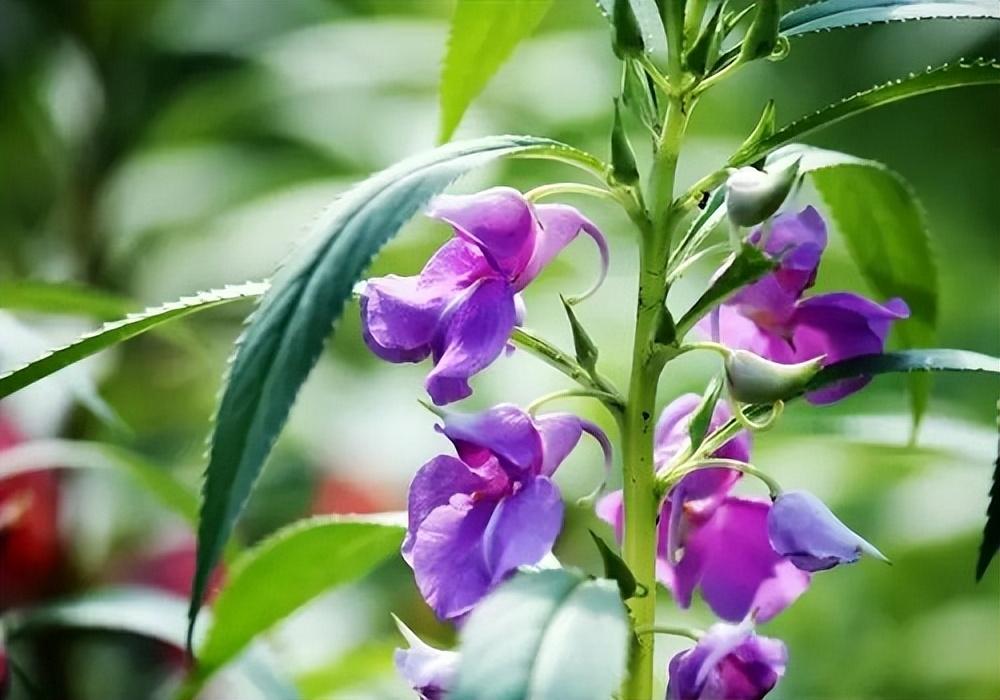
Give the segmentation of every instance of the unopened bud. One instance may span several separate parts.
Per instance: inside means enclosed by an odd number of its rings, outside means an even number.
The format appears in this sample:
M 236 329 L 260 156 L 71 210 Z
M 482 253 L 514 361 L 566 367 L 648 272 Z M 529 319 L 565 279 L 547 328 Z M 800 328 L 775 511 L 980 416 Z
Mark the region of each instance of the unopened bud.
M 772 403 L 790 398 L 803 391 L 808 383 L 822 366 L 824 355 L 799 364 L 784 364 L 773 362 L 753 353 L 743 350 L 735 350 L 730 353 L 725 362 L 727 381 L 731 396 L 738 401 L 746 403 Z
M 726 203 L 728 215 L 733 224 L 743 227 L 750 227 L 762 223 L 776 213 L 788 196 L 797 179 L 799 163 L 797 159 L 784 168 L 771 172 L 761 171 L 751 167 L 742 167 L 732 173 L 726 183 Z

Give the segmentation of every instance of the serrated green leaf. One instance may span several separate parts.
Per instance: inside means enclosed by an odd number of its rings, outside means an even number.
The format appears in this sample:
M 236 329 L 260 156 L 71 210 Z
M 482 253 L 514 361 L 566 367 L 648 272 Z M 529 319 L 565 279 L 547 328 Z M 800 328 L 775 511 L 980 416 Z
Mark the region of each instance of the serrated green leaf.
M 820 370 L 807 385 L 806 392 L 810 392 L 841 380 L 865 376 L 873 376 L 890 373 L 941 372 L 951 372 L 1000 373 L 1000 358 L 969 351 L 950 349 L 919 349 L 867 355 L 847 359 L 827 366 Z
M 776 163 L 791 158 L 801 158 L 800 166 L 803 171 L 808 171 L 846 242 L 849 252 L 866 280 L 882 298 L 902 297 L 910 307 L 911 318 L 897 325 L 895 332 L 903 348 L 926 347 L 935 342 L 938 311 L 938 279 L 926 219 L 915 194 L 903 178 L 880 163 L 828 150 L 795 146 L 775 152 L 769 160 Z M 911 380 L 911 401 L 914 425 L 918 424 L 926 408 L 930 390 L 929 378 L 915 375 Z
M 444 59 L 440 89 L 440 108 L 441 114 L 439 142 L 449 141 L 471 102 L 476 98 L 503 63 L 508 59 L 519 43 L 534 31 L 551 6 L 553 0 L 457 0 L 450 30 L 446 55 Z
M 865 90 L 790 123 L 756 144 L 736 152 L 730 160 L 729 165 L 739 166 L 753 163 L 780 147 L 797 140 L 806 134 L 873 108 L 915 96 L 953 88 L 1000 83 L 1000 64 L 978 60 L 971 62 L 960 62 L 945 64 Z
M 198 678 L 203 681 L 239 654 L 256 637 L 321 593 L 334 587 L 360 578 L 393 553 L 399 550 L 405 531 L 401 517 L 398 524 L 359 517 L 322 516 L 300 521 L 275 533 L 235 561 L 221 590 L 212 607 L 213 620 L 198 651 Z
M 958 19 L 1000 19 L 1000 4 L 991 0 L 950 0 L 946 2 L 929 2 L 922 0 L 830 0 L 806 5 L 784 15 L 781 19 L 780 29 L 786 37 L 792 37 L 815 32 L 880 23 L 902 22 L 911 20 Z
M 461 633 L 459 670 L 456 686 L 449 696 L 450 700 L 549 700 L 553 698 L 572 698 L 576 700 L 607 700 L 618 686 L 624 674 L 628 645 L 628 627 L 626 615 L 616 583 L 608 579 L 590 580 L 575 572 L 560 569 L 520 574 L 502 586 L 477 606 Z
M 123 473 L 141 486 L 164 506 L 193 525 L 197 525 L 198 502 L 195 493 L 174 479 L 167 470 L 149 462 L 139 455 L 119 447 L 100 443 L 57 439 L 51 439 L 24 443 L 0 452 L 0 480 L 26 472 L 57 467 L 61 469 L 105 469 Z
M 311 236 L 281 268 L 238 342 L 217 412 L 203 492 L 198 551 L 190 614 L 194 621 L 210 574 L 300 389 L 319 356 L 354 287 L 374 256 L 428 200 L 466 172 L 503 156 L 519 155 L 571 160 L 577 164 L 601 161 L 550 139 L 520 136 L 498 136 L 450 144 L 405 160 L 373 176 L 343 194 L 317 223 Z
M 100 329 L 82 336 L 72 344 L 52 351 L 24 366 L 0 376 L 0 398 L 5 397 L 59 370 L 116 344 L 163 324 L 199 311 L 244 299 L 259 297 L 267 288 L 267 282 L 252 282 L 208 291 L 138 313 L 129 315 L 124 319 L 104 324 Z
M 605 541 L 590 529 L 590 534 L 596 545 L 602 559 L 606 578 L 613 580 L 617 583 L 621 596 L 623 600 L 633 597 L 637 589 L 637 583 L 633 573 L 621 557 L 607 545 Z
M 975 575 L 978 582 L 982 579 L 991 562 L 1000 549 L 1000 435 L 998 435 L 998 445 L 987 509 L 987 518 L 977 560 Z M 1000 433 L 1000 401 L 997 403 L 997 428 Z
M 708 433 L 716 405 L 720 397 L 724 382 L 722 375 L 717 375 L 711 381 L 705 391 L 699 404 L 693 413 L 689 423 L 688 431 L 691 444 L 690 448 L 693 452 L 699 448 Z
M 683 337 L 706 312 L 723 301 L 740 288 L 759 279 L 775 268 L 776 263 L 755 246 L 744 243 L 737 255 L 731 257 L 727 265 L 706 290 L 676 324 L 678 337 Z

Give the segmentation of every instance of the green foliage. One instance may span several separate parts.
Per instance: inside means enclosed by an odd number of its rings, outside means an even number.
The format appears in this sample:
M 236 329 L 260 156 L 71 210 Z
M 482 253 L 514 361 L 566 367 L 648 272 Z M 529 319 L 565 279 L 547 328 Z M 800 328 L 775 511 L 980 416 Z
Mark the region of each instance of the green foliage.
M 772 53 L 778 44 L 780 11 L 778 0 L 757 0 L 756 5 L 756 10 L 752 21 L 742 41 L 739 58 L 740 62 L 747 62 L 766 57 Z
M 110 320 L 127 314 L 134 308 L 130 301 L 100 289 L 69 283 L 54 283 L 31 280 L 21 280 L 12 282 L 0 282 L 0 307 L 16 311 L 25 311 L 42 313 L 84 315 Z
M 949 349 L 919 349 L 860 356 L 828 365 L 818 372 L 805 388 L 806 392 L 815 390 L 844 379 L 893 373 L 936 372 L 966 372 L 1000 374 L 1000 358 L 969 351 Z
M 580 152 L 551 140 L 519 136 L 499 136 L 450 144 L 405 160 L 355 186 L 336 201 L 317 224 L 311 236 L 282 267 L 237 344 L 216 417 L 205 481 L 198 537 L 199 547 L 190 614 L 193 623 L 211 570 L 288 415 L 294 399 L 321 352 L 354 287 L 373 257 L 429 199 L 468 171 L 503 156 L 532 154 L 561 158 Z
M 391 641 L 367 643 L 349 650 L 327 665 L 313 669 L 296 677 L 295 683 L 301 694 L 306 698 L 326 698 L 390 673 L 393 667 L 393 651 L 401 645 Z
M 711 381 L 705 391 L 699 404 L 691 416 L 688 431 L 691 444 L 690 449 L 694 452 L 701 445 L 708 432 L 715 407 L 721 395 L 724 384 L 723 377 L 717 374 Z
M 1000 19 L 1000 6 L 992 0 L 958 0 L 925 2 L 917 0 L 829 0 L 824 2 L 816 2 L 797 9 L 784 15 L 781 19 L 780 28 L 783 34 L 790 37 L 848 27 L 863 26 L 879 23 L 901 22 L 913 20 Z
M 641 40 L 641 49 L 657 67 L 666 66 L 667 54 L 667 39 L 656 0 L 597 0 L 597 4 L 605 18 L 611 23 L 613 31 L 613 45 L 618 55 L 630 55 L 635 48 L 635 42 Z M 622 38 L 631 43 L 628 49 L 617 44 Z M 622 27 L 622 23 L 633 25 Z
M 610 139 L 611 147 L 611 162 L 612 168 L 611 173 L 615 180 L 626 185 L 635 185 L 639 179 L 639 174 L 636 164 L 634 152 L 628 138 L 622 121 L 621 112 L 618 100 L 615 100 L 613 125 Z
M 208 291 L 135 314 L 131 314 L 124 319 L 104 324 L 101 328 L 80 338 L 70 345 L 52 351 L 24 366 L 0 376 L 0 398 L 7 396 L 59 370 L 109 347 L 171 321 L 202 310 L 261 295 L 267 288 L 267 283 L 253 282 Z
M 457 685 L 449 696 L 453 700 L 547 700 L 551 698 L 573 698 L 577 700 L 606 700 L 618 686 L 624 674 L 628 643 L 628 623 L 616 582 L 606 579 L 590 580 L 575 572 L 559 569 L 521 573 L 498 589 L 476 607 L 462 631 Z
M 591 376 L 595 375 L 598 356 L 598 348 L 578 319 L 571 304 L 561 295 L 563 307 L 569 321 L 573 338 L 576 360 L 583 369 Z
M 1000 64 L 983 60 L 976 60 L 971 62 L 946 63 L 922 72 L 888 82 L 858 93 L 792 122 L 757 143 L 741 148 L 730 159 L 730 165 L 737 166 L 753 163 L 780 147 L 790 143 L 811 132 L 873 108 L 915 96 L 953 88 L 1000 83 Z
M 685 55 L 685 64 L 692 73 L 698 76 L 703 76 L 714 63 L 718 57 L 723 35 L 720 21 L 725 6 L 725 2 L 720 2 L 711 16 Z
M 740 288 L 759 279 L 775 268 L 776 264 L 756 246 L 744 243 L 737 254 L 731 257 L 728 263 L 722 271 L 677 323 L 677 333 L 680 338 L 688 331 L 712 308 L 723 301 Z
M 987 510 L 987 521 L 984 527 L 975 573 L 977 582 L 982 579 L 992 560 L 1000 549 L 1000 437 L 998 437 L 998 450 L 994 465 L 990 498 Z M 1000 402 L 997 404 L 997 427 L 1000 432 Z
M 483 2 L 475 0 L 457 0 L 449 34 L 447 53 L 444 59 L 440 90 L 440 109 L 441 113 L 439 139 L 443 143 L 450 139 L 468 107 L 500 67 L 507 60 L 519 43 L 534 31 L 551 6 L 553 0 L 506 0 L 502 2 Z
M 198 651 L 198 678 L 202 681 L 234 658 L 257 636 L 321 593 L 333 587 L 359 579 L 400 547 L 405 530 L 402 517 L 382 520 L 360 517 L 322 517 L 300 521 L 277 532 L 234 562 L 226 583 L 212 607 L 213 621 Z
M 621 596 L 623 600 L 633 597 L 637 590 L 637 584 L 634 575 L 622 558 L 597 534 L 590 530 L 589 532 L 602 558 L 606 578 L 613 580 L 617 583 Z

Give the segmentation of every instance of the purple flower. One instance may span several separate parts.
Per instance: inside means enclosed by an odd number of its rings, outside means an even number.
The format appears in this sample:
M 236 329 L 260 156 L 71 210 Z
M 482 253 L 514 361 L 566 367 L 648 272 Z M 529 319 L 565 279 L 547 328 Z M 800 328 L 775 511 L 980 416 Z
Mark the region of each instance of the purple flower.
M 456 677 L 459 654 L 453 651 L 440 650 L 425 643 L 396 617 L 397 626 L 408 645 L 409 649 L 395 649 L 394 660 L 398 672 L 406 681 L 411 688 L 417 692 L 421 700 L 442 700 L 452 685 Z
M 561 527 L 563 512 L 562 496 L 550 477 L 586 431 L 601 443 L 606 461 L 610 459 L 610 444 L 597 426 L 568 413 L 555 413 L 533 418 L 513 404 L 502 404 L 478 414 L 446 413 L 441 431 L 453 442 L 459 457 L 437 456 L 418 470 L 409 490 L 409 529 L 402 548 L 403 558 L 413 567 L 418 588 L 439 617 L 449 620 L 466 614 L 483 596 L 520 566 L 536 564 L 549 554 Z
M 601 278 L 591 291 L 595 291 L 607 271 L 608 251 L 604 235 L 573 207 L 558 204 L 532 205 L 517 190 L 497 187 L 472 195 L 440 195 L 431 204 L 427 215 L 452 225 L 456 236 L 440 248 L 416 277 L 391 276 L 369 279 L 360 295 L 364 339 L 373 353 L 390 362 L 418 362 L 430 356 L 435 366 L 426 378 L 426 388 L 435 404 L 442 405 L 470 396 L 469 378 L 492 363 L 502 352 L 515 325 L 522 320 L 519 294 L 582 229 L 596 241 L 602 258 Z
M 748 350 L 775 362 L 793 364 L 823 356 L 826 364 L 860 355 L 882 352 L 891 323 L 909 317 L 909 309 L 903 300 L 894 297 L 883 305 L 846 291 L 803 298 L 804 291 L 812 286 L 827 239 L 825 223 L 815 209 L 808 207 L 797 215 L 785 214 L 773 219 L 765 241 L 762 229 L 756 230 L 748 239 L 778 261 L 778 268 L 763 278 L 739 291 L 719 308 L 720 342 L 730 347 Z M 842 381 L 807 395 L 807 399 L 816 404 L 832 403 L 860 389 L 871 379 L 862 377 Z M 710 325 L 706 318 L 699 326 L 707 333 Z
M 887 562 L 887 558 L 873 546 L 841 522 L 820 499 L 810 493 L 802 491 L 789 491 L 783 493 L 775 500 L 768 518 L 769 539 L 774 549 L 786 557 L 800 569 L 811 572 L 829 569 L 839 564 L 857 562 L 863 552 Z
M 775 686 L 784 673 L 787 657 L 787 649 L 782 641 L 755 635 L 749 622 L 736 626 L 717 623 L 699 640 L 694 648 L 675 655 L 670 662 L 666 700 L 760 700 Z
M 770 504 L 731 496 L 729 491 L 741 475 L 733 469 L 712 468 L 697 471 L 684 477 L 671 491 L 661 509 L 658 538 L 657 578 L 669 588 L 680 607 L 690 607 L 694 589 L 699 587 L 705 600 L 720 618 L 739 622 L 753 611 L 759 620 L 766 621 L 785 609 L 809 586 L 809 576 L 775 551 L 768 541 L 767 520 Z M 660 470 L 688 444 L 687 426 L 700 398 L 692 393 L 677 399 L 664 410 L 657 427 L 654 462 Z M 598 505 L 598 515 L 614 526 L 620 541 L 623 533 L 623 511 L 622 492 L 608 494 Z M 714 456 L 745 461 L 749 459 L 749 435 L 740 433 L 715 452 Z M 716 429 L 730 417 L 728 406 L 717 404 L 710 426 Z

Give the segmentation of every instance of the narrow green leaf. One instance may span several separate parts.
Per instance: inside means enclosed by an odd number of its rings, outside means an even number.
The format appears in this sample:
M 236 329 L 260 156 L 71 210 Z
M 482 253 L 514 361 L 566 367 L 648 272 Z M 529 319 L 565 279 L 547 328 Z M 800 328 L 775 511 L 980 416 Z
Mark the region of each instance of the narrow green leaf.
M 622 101 L 626 108 L 648 129 L 655 134 L 660 130 L 660 119 L 654 91 L 643 68 L 635 61 L 630 60 L 623 63 Z
M 593 376 L 596 369 L 596 363 L 599 355 L 597 347 L 585 329 L 579 321 L 572 306 L 565 298 L 560 295 L 564 309 L 570 323 L 573 339 L 576 359 L 580 366 Z
M 628 623 L 616 583 L 608 579 L 590 580 L 575 572 L 558 569 L 520 574 L 502 586 L 477 606 L 461 633 L 460 660 L 457 683 L 449 696 L 450 700 L 547 700 L 553 698 L 572 698 L 576 700 L 607 700 L 617 688 L 624 674 L 628 644 Z
M 924 72 L 897 79 L 856 94 L 799 119 L 783 127 L 751 149 L 738 152 L 730 161 L 730 165 L 739 166 L 753 163 L 780 147 L 790 143 L 811 132 L 873 108 L 915 96 L 953 88 L 1000 83 L 1000 64 L 985 60 L 944 64 L 930 69 Z
M 994 466 L 989 503 L 987 509 L 987 521 L 984 527 L 982 540 L 976 566 L 976 580 L 980 581 L 983 577 L 991 562 L 1000 549 L 1000 435 L 998 435 L 998 451 Z M 1000 432 L 1000 400 L 997 404 L 997 427 Z
M 216 416 L 204 486 L 198 539 L 199 544 L 190 615 L 193 622 L 200 605 L 206 582 L 299 391 L 318 358 L 355 285 L 374 256 L 430 198 L 468 171 L 503 156 L 517 155 L 569 160 L 588 169 L 597 159 L 557 142 L 536 137 L 499 136 L 450 144 L 403 161 L 367 179 L 340 197 L 318 222 L 312 234 L 279 271 L 237 344 Z
M 318 595 L 331 588 L 360 578 L 389 556 L 399 550 L 405 530 L 400 517 L 398 525 L 389 520 L 323 516 L 300 521 L 275 533 L 234 562 L 225 584 L 213 605 L 213 621 L 198 651 L 198 678 L 203 681 L 241 652 L 256 637 Z
M 723 301 L 740 288 L 759 279 L 775 268 L 776 263 L 755 246 L 744 243 L 739 253 L 731 257 L 729 263 L 707 289 L 677 323 L 677 335 L 682 338 L 706 312 Z
M 726 3 L 721 1 L 685 55 L 685 63 L 690 71 L 699 76 L 704 76 L 709 67 L 713 65 L 718 56 L 722 38 L 720 22 Z
M 617 182 L 627 185 L 634 185 L 639 179 L 639 174 L 636 164 L 634 152 L 629 141 L 622 121 L 621 112 L 618 100 L 614 100 L 614 115 L 612 131 L 610 136 L 611 152 L 612 176 Z
M 134 307 L 131 301 L 95 288 L 69 283 L 56 283 L 33 280 L 0 282 L 0 307 L 12 310 L 54 314 L 86 315 L 108 320 L 123 316 L 130 312 Z
M 916 20 L 996 19 L 1000 18 L 1000 4 L 992 0 L 955 0 L 932 2 L 921 0 L 830 0 L 810 4 L 788 13 L 781 18 L 780 28 L 785 36 L 790 37 L 829 30 L 883 23 L 900 22 Z
M 880 163 L 836 152 L 806 147 L 789 147 L 773 154 L 771 159 L 802 158 L 804 171 L 808 171 L 846 242 L 850 254 L 868 283 L 883 298 L 902 297 L 910 307 L 912 318 L 899 324 L 895 332 L 903 348 L 926 347 L 935 343 L 939 289 L 937 272 L 925 215 L 914 192 L 903 178 Z M 919 423 L 928 402 L 930 387 L 929 377 L 916 376 L 911 379 L 911 402 L 915 426 Z
M 716 405 L 720 397 L 724 382 L 722 375 L 717 375 L 711 381 L 706 389 L 698 406 L 692 415 L 688 429 L 691 445 L 690 449 L 693 451 L 698 449 L 704 440 L 708 432 Z
M 78 361 L 165 323 L 199 311 L 240 300 L 260 296 L 267 288 L 267 282 L 252 282 L 201 293 L 135 314 L 131 314 L 124 319 L 104 324 L 100 329 L 85 335 L 69 345 L 52 351 L 24 366 L 0 376 L 0 398 L 7 396 Z
M 507 60 L 519 43 L 534 31 L 551 6 L 553 0 L 457 0 L 450 30 L 447 51 L 443 64 L 440 91 L 440 104 L 441 116 L 439 142 L 449 141 L 471 102 L 476 98 L 503 63 Z
M 637 588 L 637 583 L 633 573 L 625 562 L 616 552 L 612 550 L 604 540 L 591 530 L 590 534 L 602 558 L 606 578 L 613 580 L 617 583 L 622 599 L 627 600 L 635 595 Z
M 0 480 L 27 472 L 56 467 L 63 469 L 104 469 L 124 473 L 159 501 L 165 507 L 193 525 L 197 525 L 198 502 L 195 493 L 174 479 L 167 470 L 149 462 L 139 455 L 119 447 L 95 442 L 53 439 L 28 442 L 0 452 Z
M 889 373 L 935 372 L 955 372 L 1000 373 L 1000 358 L 969 351 L 949 349 L 919 349 L 860 356 L 844 360 L 824 367 L 807 385 L 806 391 L 813 391 L 838 381 L 864 376 L 872 376 Z

